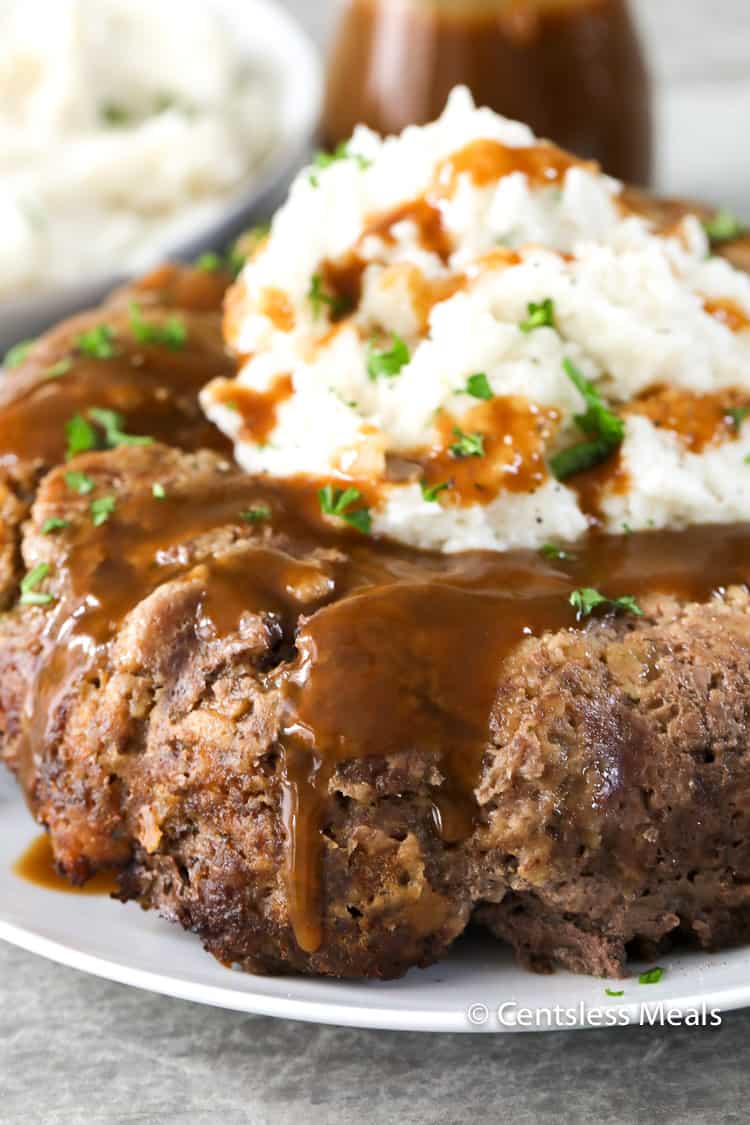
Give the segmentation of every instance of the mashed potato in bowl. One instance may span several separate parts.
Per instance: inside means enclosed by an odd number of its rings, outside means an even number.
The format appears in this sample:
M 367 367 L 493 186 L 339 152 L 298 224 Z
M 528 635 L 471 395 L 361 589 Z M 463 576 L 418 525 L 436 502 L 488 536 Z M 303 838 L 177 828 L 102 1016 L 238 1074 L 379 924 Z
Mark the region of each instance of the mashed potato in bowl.
M 248 265 L 228 303 L 227 338 L 243 362 L 237 380 L 209 385 L 202 398 L 209 416 L 234 439 L 237 458 L 247 471 L 282 477 L 313 476 L 330 486 L 331 508 L 353 488 L 359 495 L 338 517 L 366 504 L 370 529 L 419 547 L 449 551 L 542 546 L 552 540 L 575 540 L 594 523 L 608 532 L 750 520 L 750 279 L 709 254 L 709 242 L 698 218 L 688 217 L 668 231 L 657 231 L 631 207 L 619 183 L 534 137 L 526 127 L 474 107 L 465 91 L 456 91 L 441 121 L 384 141 L 360 129 L 347 149 L 300 176 L 265 245 Z
M 163 250 L 220 214 L 229 196 L 262 165 L 273 148 L 276 134 L 274 77 L 248 65 L 247 55 L 211 4 L 198 0 L 7 0 L 0 8 L 0 223 L 0 299 L 59 286 L 116 269 L 126 274 L 153 262 Z

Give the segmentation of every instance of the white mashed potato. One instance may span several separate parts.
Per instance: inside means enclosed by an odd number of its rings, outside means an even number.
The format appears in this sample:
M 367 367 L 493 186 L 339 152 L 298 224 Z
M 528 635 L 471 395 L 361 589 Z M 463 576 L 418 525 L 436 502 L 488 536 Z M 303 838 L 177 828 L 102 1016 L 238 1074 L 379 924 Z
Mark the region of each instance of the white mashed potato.
M 230 298 L 226 317 L 229 343 L 244 360 L 235 382 L 209 385 L 202 398 L 208 415 L 235 440 L 238 459 L 247 472 L 312 477 L 339 489 L 355 488 L 369 507 L 373 532 L 434 549 L 537 547 L 551 540 L 576 540 L 595 519 L 608 531 L 681 526 L 688 523 L 750 520 L 750 410 L 750 279 L 710 254 L 705 232 L 692 216 L 663 238 L 619 201 L 620 184 L 536 141 L 526 127 L 474 107 L 467 93 L 456 90 L 440 122 L 382 141 L 367 130 L 357 130 L 345 158 L 302 174 Z M 624 439 L 601 455 L 596 490 L 590 473 L 557 472 L 559 453 L 598 438 L 578 422 L 586 406 L 570 375 L 571 362 L 624 424 Z
M 225 198 L 263 161 L 274 140 L 274 92 L 268 77 L 248 72 L 245 57 L 209 4 L 201 0 L 3 0 L 0 13 L 0 298 L 33 288 L 50 287 L 115 269 L 138 269 L 155 261 L 162 251 L 219 211 Z

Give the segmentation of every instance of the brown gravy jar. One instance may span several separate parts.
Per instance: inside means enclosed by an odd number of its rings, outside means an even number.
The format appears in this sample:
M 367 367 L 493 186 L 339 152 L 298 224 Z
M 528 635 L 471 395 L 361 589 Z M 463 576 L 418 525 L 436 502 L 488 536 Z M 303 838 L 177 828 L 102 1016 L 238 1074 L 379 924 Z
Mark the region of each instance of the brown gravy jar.
M 349 136 L 360 121 L 384 135 L 400 131 L 408 124 L 425 124 L 439 115 L 453 86 L 467 84 L 479 104 L 529 124 L 539 136 L 551 140 L 582 157 L 598 160 L 608 173 L 632 183 L 647 185 L 650 179 L 652 148 L 651 92 L 647 67 L 626 0 L 346 0 L 330 58 L 322 143 L 331 148 Z

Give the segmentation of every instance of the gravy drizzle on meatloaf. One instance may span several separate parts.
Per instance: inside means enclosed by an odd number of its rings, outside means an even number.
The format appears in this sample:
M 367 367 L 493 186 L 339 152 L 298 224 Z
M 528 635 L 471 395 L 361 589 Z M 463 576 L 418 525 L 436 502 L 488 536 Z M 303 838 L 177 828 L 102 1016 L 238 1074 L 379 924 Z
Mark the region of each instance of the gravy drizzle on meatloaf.
M 208 377 L 230 375 L 235 364 L 224 351 L 221 336 L 221 301 L 231 278 L 218 272 L 167 266 L 154 271 L 139 283 L 115 294 L 103 307 L 67 321 L 36 343 L 21 366 L 9 373 L 0 385 L 0 467 L 11 468 L 23 462 L 40 462 L 46 466 L 62 462 L 66 449 L 65 422 L 92 407 L 116 411 L 124 417 L 129 434 L 142 435 L 185 449 L 211 448 L 224 452 L 231 447 L 204 417 L 196 398 Z M 111 340 L 99 356 L 83 350 L 80 343 L 86 334 L 103 328 Z M 158 340 L 157 331 L 177 321 L 181 335 L 172 346 Z M 133 332 L 134 307 L 136 317 L 156 339 L 139 338 Z
M 681 926 L 709 947 L 750 933 L 741 809 L 747 736 L 746 593 L 750 572 L 750 526 L 721 526 L 613 537 L 591 535 L 554 561 L 532 552 L 432 554 L 366 538 L 321 519 L 316 483 L 254 481 L 211 453 L 183 454 L 155 444 L 84 455 L 46 477 L 24 535 L 24 564 L 49 568 L 40 586 L 50 604 L 18 606 L 0 622 L 0 718 L 6 763 L 19 775 L 32 810 L 49 829 L 57 863 L 77 883 L 106 868 L 123 868 L 121 891 L 197 930 L 217 957 L 256 970 L 290 968 L 336 975 L 393 976 L 438 957 L 473 915 L 513 943 L 526 960 L 610 975 L 620 973 L 630 939 L 656 941 Z M 31 467 L 32 481 L 65 456 L 64 422 L 96 405 L 123 413 L 126 432 L 160 438 L 189 450 L 227 445 L 196 411 L 195 390 L 230 365 L 221 347 L 218 310 L 225 279 L 168 268 L 37 344 L 25 364 L 7 377 L 0 402 L 0 466 L 20 499 L 7 524 L 15 536 L 34 489 L 15 485 Z M 647 615 L 576 622 L 569 593 L 582 586 L 637 598 Z M 178 308 L 188 330 L 184 351 L 138 344 L 129 338 L 128 299 L 160 325 Z M 79 355 L 76 335 L 106 321 L 115 329 L 118 355 L 105 361 Z M 89 479 L 92 489 L 80 494 L 66 479 L 70 470 Z M 233 744 L 212 738 L 209 722 L 231 727 Z M 113 498 L 101 522 L 92 520 L 92 503 Z M 667 770 L 671 789 L 661 792 L 651 773 Z M 44 378 L 61 360 L 71 360 L 63 378 Z
M 569 596 L 577 587 L 592 586 L 613 599 L 626 592 L 642 600 L 659 593 L 698 603 L 723 587 L 746 583 L 750 577 L 750 527 L 724 527 L 594 538 L 568 549 L 566 560 L 553 562 L 534 552 L 431 554 L 331 530 L 320 518 L 317 494 L 311 483 L 279 485 L 257 482 L 233 471 L 219 472 L 197 497 L 188 490 L 159 498 L 145 485 L 118 497 L 116 475 L 96 453 L 75 460 L 76 471 L 90 474 L 97 487 L 86 498 L 73 497 L 60 470 L 46 481 L 45 514 L 67 516 L 71 525 L 54 541 L 48 587 L 55 602 L 37 612 L 45 616 L 16 766 L 27 793 L 35 793 L 38 768 L 50 753 L 75 693 L 101 667 L 106 647 L 121 630 L 128 614 L 164 582 L 197 581 L 201 590 L 184 629 L 206 642 L 236 634 L 247 614 L 261 618 L 274 635 L 275 658 L 264 672 L 265 691 L 278 693 L 282 702 L 280 737 L 289 914 L 300 949 L 312 954 L 321 942 L 320 832 L 325 823 L 329 780 L 340 763 L 392 755 L 405 747 L 433 761 L 443 782 L 434 787 L 434 823 L 446 843 L 456 843 L 471 833 L 483 759 L 492 739 L 491 722 L 504 662 L 523 639 L 576 627 Z M 249 549 L 204 560 L 198 565 L 188 545 L 226 527 Z M 88 516 L 88 503 L 110 490 L 119 499 L 109 519 L 98 527 Z M 155 447 L 127 452 L 135 470 L 139 459 L 154 470 L 161 452 Z M 268 512 L 260 531 L 242 519 L 247 510 Z

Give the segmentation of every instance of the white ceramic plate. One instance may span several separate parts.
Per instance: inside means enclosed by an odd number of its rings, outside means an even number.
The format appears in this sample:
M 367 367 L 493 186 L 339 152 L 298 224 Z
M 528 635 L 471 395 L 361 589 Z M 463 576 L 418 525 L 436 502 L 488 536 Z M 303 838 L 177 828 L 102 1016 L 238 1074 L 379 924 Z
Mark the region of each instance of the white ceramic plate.
M 426 971 L 414 970 L 399 982 L 361 984 L 289 977 L 258 977 L 225 970 L 204 951 L 197 939 L 133 904 L 124 906 L 105 897 L 79 896 L 45 890 L 21 880 L 10 868 L 38 832 L 8 777 L 0 774 L 0 939 L 70 967 L 138 988 L 227 1009 L 314 1022 L 379 1029 L 459 1032 L 528 1030 L 518 1026 L 519 1009 L 562 1009 L 562 1016 L 538 1016 L 541 1027 L 592 1027 L 596 1012 L 624 1024 L 642 1021 L 642 1004 L 663 1005 L 683 1014 L 707 1009 L 727 1010 L 750 1004 L 750 950 L 711 956 L 694 954 L 662 959 L 666 971 L 659 985 L 639 985 L 637 975 L 622 983 L 608 982 L 562 973 L 541 977 L 520 970 L 506 949 L 484 937 L 462 941 L 446 961 Z M 606 996 L 606 986 L 625 992 L 621 999 Z M 503 1022 L 497 1016 L 503 1004 Z
M 278 93 L 279 133 L 276 145 L 261 168 L 227 200 L 217 219 L 194 231 L 177 245 L 157 249 L 153 264 L 170 257 L 189 261 L 204 250 L 223 247 L 251 223 L 267 218 L 282 200 L 292 176 L 309 155 L 320 112 L 322 96 L 322 69 L 317 50 L 285 8 L 272 0 L 210 0 L 226 21 L 237 41 L 244 44 L 248 57 L 273 79 Z M 80 309 L 92 306 L 128 278 L 123 274 L 110 272 L 55 291 L 41 292 L 0 303 L 0 356 L 17 341 L 37 334 L 52 323 Z

